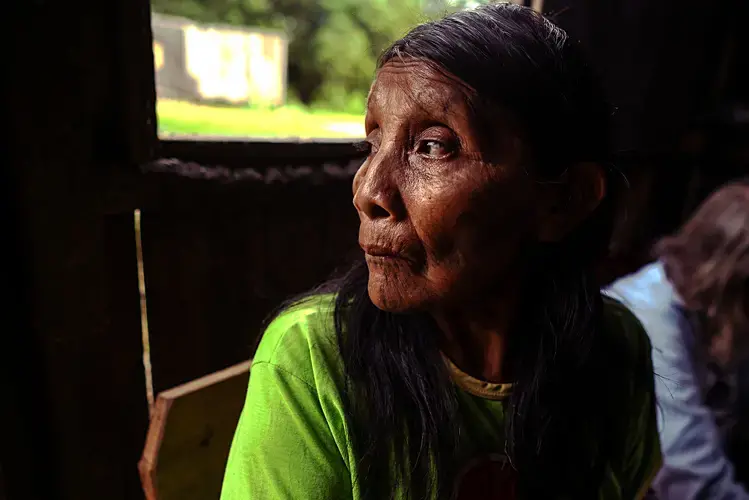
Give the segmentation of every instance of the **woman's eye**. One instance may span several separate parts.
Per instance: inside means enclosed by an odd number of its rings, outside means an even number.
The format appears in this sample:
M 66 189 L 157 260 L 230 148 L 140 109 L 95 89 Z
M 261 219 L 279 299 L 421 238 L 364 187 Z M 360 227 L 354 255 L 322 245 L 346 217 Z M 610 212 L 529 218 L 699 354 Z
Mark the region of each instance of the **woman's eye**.
M 365 155 L 370 156 L 378 151 L 381 139 L 381 134 L 379 129 L 375 129 L 369 133 L 365 139 L 355 145 L 356 149 L 361 152 L 367 154 Z
M 450 146 L 443 142 L 436 140 L 428 140 L 421 140 L 417 145 L 416 152 L 423 155 L 438 158 L 444 157 L 448 155 L 452 152 Z
M 375 152 L 375 148 L 371 142 L 367 140 L 359 142 L 354 145 L 355 148 L 358 152 L 366 154 L 368 156 Z

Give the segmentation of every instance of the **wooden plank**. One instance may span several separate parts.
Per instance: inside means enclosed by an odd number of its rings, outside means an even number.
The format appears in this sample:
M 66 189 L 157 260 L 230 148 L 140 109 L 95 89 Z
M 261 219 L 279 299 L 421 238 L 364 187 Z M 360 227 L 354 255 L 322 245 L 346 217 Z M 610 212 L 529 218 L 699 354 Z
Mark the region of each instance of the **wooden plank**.
M 330 150 L 330 158 L 318 158 L 322 151 L 327 151 L 325 144 L 290 144 L 286 147 L 280 144 L 247 143 L 240 147 L 231 146 L 224 150 L 225 142 L 196 142 L 196 148 L 186 147 L 171 148 L 169 152 L 180 156 L 163 157 L 159 160 L 141 165 L 140 172 L 129 169 L 113 169 L 104 180 L 106 184 L 102 188 L 103 210 L 108 213 L 120 213 L 137 209 L 150 210 L 193 210 L 197 205 L 212 204 L 241 206 L 268 187 L 296 184 L 300 186 L 316 186 L 339 183 L 349 187 L 356 172 L 363 160 L 358 152 L 352 156 L 350 143 L 340 150 Z M 306 160 L 302 156 L 306 151 L 311 155 Z M 162 146 L 172 142 L 162 140 Z M 241 151 L 245 156 L 237 157 Z
M 163 392 L 157 398 L 151 423 L 139 467 L 144 490 L 147 500 L 196 500 L 215 499 L 219 497 L 223 474 L 231 442 L 242 407 L 249 377 L 250 361 L 246 361 L 226 369 Z
M 25 228 L 23 227 L 15 187 L 19 184 L 11 169 L 0 169 L 0 219 L 4 228 L 6 261 L 13 264 L 5 267 L 4 283 L 8 290 L 13 290 L 4 301 L 4 331 L 13 333 L 3 336 L 0 352 L 0 389 L 3 395 L 3 407 L 0 413 L 0 464 L 4 477 L 3 491 L 6 499 L 35 499 L 52 498 L 55 470 L 52 463 L 52 438 L 45 414 L 48 410 L 43 368 L 37 363 L 29 363 L 41 356 L 41 349 L 29 328 L 32 317 L 32 308 L 30 284 L 28 278 L 30 265 L 24 239 Z M 38 470 L 50 470 L 47 482 L 35 481 Z
M 111 50 L 113 79 L 112 84 L 112 94 L 114 98 L 109 105 L 118 118 L 118 128 L 116 134 L 111 134 L 105 143 L 113 141 L 121 147 L 107 151 L 112 164 L 136 173 L 139 165 L 156 157 L 156 151 L 158 146 L 157 135 L 156 100 L 150 1 L 144 0 L 133 1 L 120 0 L 110 2 L 111 14 L 117 22 L 102 23 L 106 28 L 113 30 L 114 40 Z
M 209 164 L 219 164 L 231 167 L 248 167 L 268 165 L 316 165 L 324 162 L 339 163 L 362 157 L 362 152 L 353 146 L 355 141 L 348 139 L 303 140 L 254 140 L 231 138 L 214 138 L 202 136 L 198 139 L 172 137 L 168 140 L 161 141 L 158 156 L 164 158 L 175 158 Z
M 324 225 L 323 255 L 326 260 L 325 265 L 329 272 L 335 274 L 348 268 L 355 259 L 364 256 L 358 244 L 359 218 L 353 204 L 351 189 L 332 191 L 326 197 L 326 221 Z
M 186 212 L 142 212 L 142 236 L 148 310 L 151 361 L 154 389 L 156 393 L 250 357 L 254 339 L 270 306 L 264 287 L 266 273 L 264 242 L 256 240 L 256 234 L 262 233 L 264 225 L 260 215 L 265 213 L 261 204 L 256 204 L 257 213 L 213 210 Z
M 250 357 L 267 315 L 284 300 L 323 281 L 356 245 L 357 218 L 351 204 L 350 186 L 346 182 L 317 186 L 275 186 L 251 191 L 240 206 L 214 204 L 175 211 L 162 210 L 142 213 L 142 233 L 153 379 L 156 392 L 201 376 Z M 329 209 L 334 201 L 338 207 L 338 214 Z M 337 231 L 329 231 L 328 226 L 335 226 Z
M 92 4 L 46 2 L 20 5 L 6 31 L 14 50 L 6 57 L 3 99 L 6 120 L 13 125 L 2 139 L 3 166 L 12 173 L 9 180 L 18 230 L 12 237 L 20 255 L 10 289 L 21 295 L 19 312 L 14 311 L 13 341 L 3 345 L 2 362 L 19 369 L 6 381 L 8 401 L 14 408 L 11 420 L 21 425 L 4 428 L 0 455 L 7 493 L 12 500 L 45 499 L 135 499 L 143 497 L 136 466 L 148 422 L 143 383 L 132 213 L 103 214 L 101 207 L 109 172 L 137 168 L 137 164 L 149 160 L 147 143 L 157 139 L 141 129 L 150 118 L 135 110 L 130 120 L 122 115 L 122 101 L 128 101 L 126 87 L 118 85 L 118 47 L 139 45 L 117 14 L 120 9 L 148 10 L 147 0 L 117 0 Z M 127 130 L 140 137 L 142 149 L 123 137 Z M 138 58 L 137 49 L 129 57 Z
M 615 151 L 664 152 L 671 156 L 674 147 L 698 115 L 707 110 L 706 105 L 720 66 L 722 45 L 737 18 L 729 9 L 701 9 L 698 1 L 670 0 L 652 2 L 645 0 L 609 0 L 602 2 L 583 0 L 544 0 L 544 12 L 558 14 L 552 17 L 575 40 L 580 40 L 601 76 L 608 96 L 616 110 L 613 116 L 615 124 L 613 146 Z M 732 8 L 740 2 L 730 2 Z
M 142 441 L 148 422 L 140 342 L 132 226 L 132 217 L 108 218 L 98 234 L 91 227 L 95 222 L 84 222 L 86 216 L 79 212 L 76 220 L 76 232 L 65 226 L 65 219 L 56 219 L 55 243 L 46 239 L 47 231 L 35 235 L 35 239 L 46 247 L 32 251 L 37 275 L 34 285 L 34 313 L 30 330 L 14 330 L 16 335 L 28 336 L 38 349 L 8 353 L 20 358 L 12 365 L 27 364 L 26 369 L 15 372 L 16 402 L 22 395 L 32 404 L 17 409 L 29 420 L 20 427 L 7 428 L 19 437 L 3 441 L 3 467 L 15 472 L 7 478 L 9 492 L 19 499 L 81 498 L 137 499 L 142 496 L 135 467 L 140 451 L 137 443 Z M 33 481 L 39 470 L 45 470 L 45 482 Z M 39 375 L 27 379 L 23 376 L 30 370 L 37 370 Z M 18 483 L 24 476 L 32 478 L 32 483 Z M 33 467 L 16 474 L 19 465 Z M 24 455 L 31 452 L 31 461 L 23 463 Z M 45 469 L 35 468 L 40 464 L 47 465 Z

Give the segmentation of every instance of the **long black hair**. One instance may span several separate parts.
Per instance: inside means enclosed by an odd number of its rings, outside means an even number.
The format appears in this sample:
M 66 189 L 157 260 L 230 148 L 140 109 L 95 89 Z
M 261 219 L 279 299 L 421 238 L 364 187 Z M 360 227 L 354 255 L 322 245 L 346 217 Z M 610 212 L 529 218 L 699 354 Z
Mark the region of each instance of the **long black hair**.
M 619 429 L 614 423 L 622 411 L 614 403 L 626 375 L 612 366 L 602 327 L 602 301 L 593 266 L 609 241 L 613 215 L 611 196 L 607 196 L 590 217 L 561 243 L 537 246 L 532 275 L 525 281 L 523 307 L 510 348 L 514 388 L 508 404 L 505 431 L 509 461 L 518 473 L 519 486 L 524 498 L 594 498 L 603 478 L 607 457 L 614 456 Z M 448 498 L 457 465 L 453 463 L 459 432 L 456 394 L 439 351 L 437 327 L 425 313 L 394 314 L 377 309 L 368 296 L 366 263 L 360 261 L 341 279 L 328 285 L 336 291 L 335 325 L 346 378 L 345 407 L 357 456 L 357 480 L 363 497 L 375 500 L 392 497 L 396 489 L 407 490 L 409 498 Z M 512 4 L 493 4 L 418 26 L 384 52 L 379 66 L 398 58 L 423 60 L 444 68 L 474 89 L 477 107 L 483 102 L 495 104 L 517 129 L 527 153 L 527 172 L 541 182 L 565 182 L 569 167 L 586 160 L 607 166 L 610 110 L 592 72 L 577 47 L 560 28 L 532 10 Z M 610 192 L 615 177 L 607 168 Z

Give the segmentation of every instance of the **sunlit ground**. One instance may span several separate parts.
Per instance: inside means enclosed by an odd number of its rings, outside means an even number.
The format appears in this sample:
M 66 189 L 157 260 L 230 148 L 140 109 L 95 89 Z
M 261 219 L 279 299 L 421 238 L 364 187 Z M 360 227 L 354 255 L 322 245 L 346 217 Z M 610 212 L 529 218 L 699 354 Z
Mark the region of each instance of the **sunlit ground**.
M 363 116 L 317 110 L 310 110 L 300 106 L 289 106 L 273 109 L 261 109 L 202 105 L 188 102 L 160 99 L 157 103 L 158 129 L 161 136 L 177 135 L 201 135 L 243 137 L 292 138 L 312 139 L 317 138 L 364 138 Z

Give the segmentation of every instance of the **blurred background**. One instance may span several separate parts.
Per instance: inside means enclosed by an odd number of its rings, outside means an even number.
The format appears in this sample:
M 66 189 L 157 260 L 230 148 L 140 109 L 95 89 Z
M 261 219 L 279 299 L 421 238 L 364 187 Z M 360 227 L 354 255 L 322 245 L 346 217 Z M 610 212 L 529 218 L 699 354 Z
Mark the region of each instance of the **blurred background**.
M 437 0 L 369 1 L 347 0 L 312 1 L 308 0 L 154 0 L 152 21 L 158 102 L 159 130 L 161 134 L 195 134 L 256 137 L 346 138 L 362 136 L 365 101 L 379 53 L 389 44 L 416 24 L 447 12 L 477 6 L 480 2 Z

